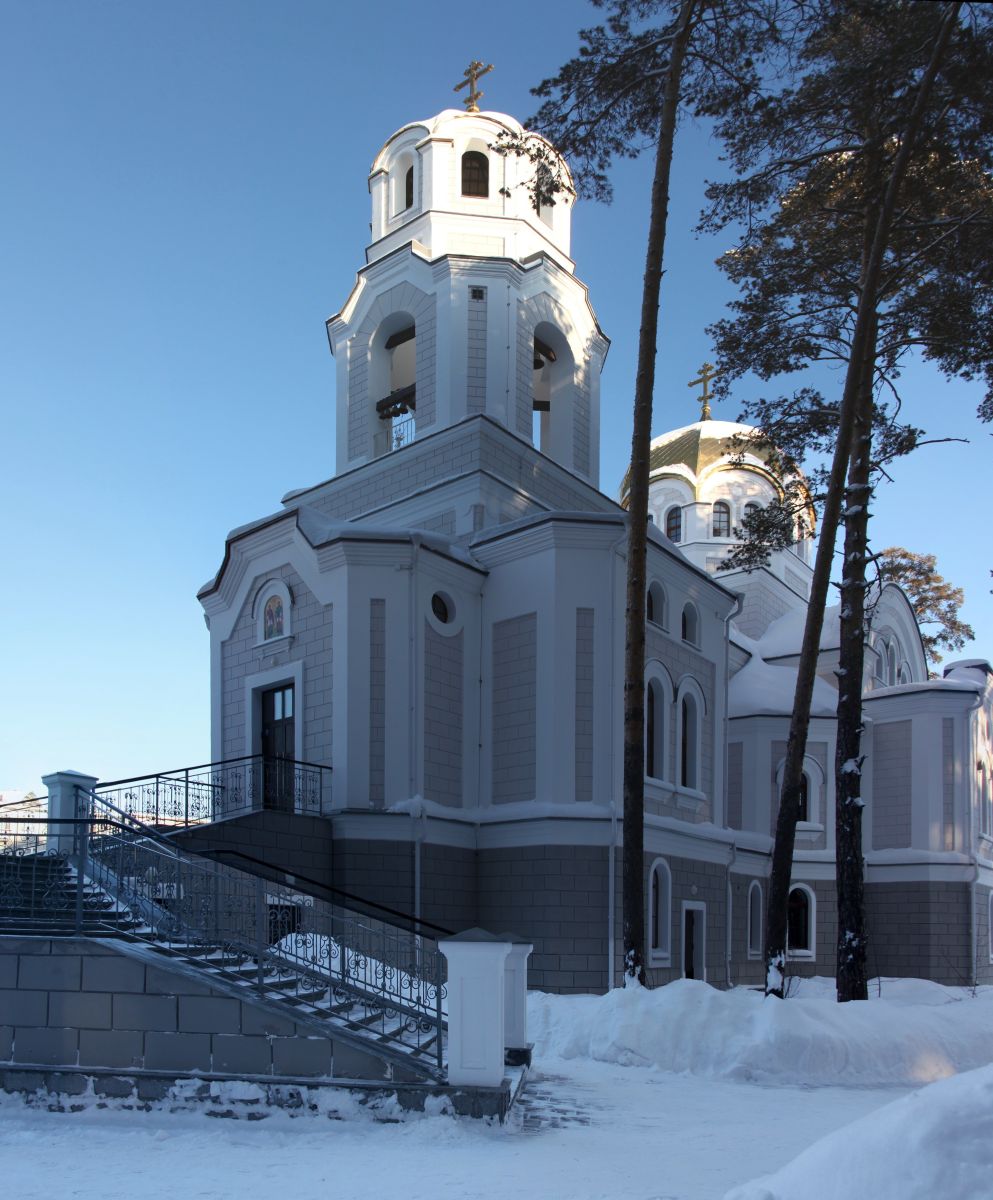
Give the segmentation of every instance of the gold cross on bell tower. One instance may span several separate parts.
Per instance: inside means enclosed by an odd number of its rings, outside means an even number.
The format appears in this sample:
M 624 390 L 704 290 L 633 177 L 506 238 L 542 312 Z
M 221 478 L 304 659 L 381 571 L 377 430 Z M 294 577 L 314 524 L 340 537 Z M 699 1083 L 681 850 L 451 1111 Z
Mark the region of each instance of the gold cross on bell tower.
M 692 387 L 703 385 L 703 392 L 699 398 L 701 402 L 701 421 L 711 420 L 710 398 L 711 394 L 709 387 L 710 380 L 718 374 L 712 363 L 705 362 L 700 369 L 700 377 L 690 382 L 687 386 Z
M 485 94 L 476 87 L 478 79 L 493 70 L 493 64 L 485 65 L 480 61 L 474 60 L 464 72 L 465 79 L 452 89 L 457 92 L 468 86 L 470 91 L 464 100 L 466 111 L 471 113 L 479 112 L 478 102 Z

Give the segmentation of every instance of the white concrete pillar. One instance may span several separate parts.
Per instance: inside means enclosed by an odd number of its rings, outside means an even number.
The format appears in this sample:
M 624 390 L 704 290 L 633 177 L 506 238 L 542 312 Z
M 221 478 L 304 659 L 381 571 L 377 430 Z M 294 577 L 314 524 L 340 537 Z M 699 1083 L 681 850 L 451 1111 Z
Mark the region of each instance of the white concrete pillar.
M 42 780 L 48 795 L 48 814 L 50 818 L 74 819 L 88 809 L 84 804 L 77 813 L 77 790 L 92 791 L 98 782 L 97 778 L 75 771 L 68 770 L 45 775 Z M 73 853 L 76 827 L 72 825 L 54 825 L 49 827 L 48 848 L 68 855 Z
M 448 1006 L 448 1082 L 453 1085 L 498 1086 L 504 1078 L 505 1002 L 505 963 L 513 948 L 512 943 L 476 927 L 437 943 L 448 964 L 447 1002 Z
M 528 959 L 533 950 L 532 944 L 510 932 L 505 932 L 497 936 L 512 945 L 505 962 L 504 973 L 504 1036 L 505 1062 L 509 1065 L 530 1064 L 530 1046 L 527 1040 L 527 983 Z

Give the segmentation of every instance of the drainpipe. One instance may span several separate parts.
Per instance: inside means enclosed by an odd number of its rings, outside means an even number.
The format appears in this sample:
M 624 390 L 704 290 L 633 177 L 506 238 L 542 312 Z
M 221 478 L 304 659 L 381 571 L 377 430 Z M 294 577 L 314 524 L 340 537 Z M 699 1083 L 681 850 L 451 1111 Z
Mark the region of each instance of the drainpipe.
M 410 580 L 409 604 L 409 766 L 408 795 L 412 798 L 420 794 L 417 782 L 417 632 L 416 626 L 417 608 L 416 600 L 417 582 L 417 565 L 422 539 L 415 531 L 411 536 L 412 554 Z
M 727 899 L 726 922 L 726 946 L 725 950 L 726 984 L 728 989 L 733 988 L 732 973 L 732 950 L 733 946 L 732 935 L 733 924 L 732 919 L 733 904 L 731 876 L 731 870 L 736 860 L 736 842 L 732 841 L 729 847 L 729 855 L 726 867 L 726 891 Z
M 427 833 L 427 815 L 426 806 L 421 797 L 415 797 L 414 802 L 411 806 L 410 813 L 412 825 L 413 863 L 413 907 L 415 921 L 419 922 L 421 917 L 421 849 Z
M 975 812 L 971 794 L 973 789 L 971 782 L 975 771 L 976 753 L 971 734 L 971 716 L 983 706 L 983 698 L 981 694 L 967 711 L 967 720 L 965 728 L 967 775 L 969 782 L 967 800 L 969 851 L 972 869 L 969 885 L 969 896 L 970 916 L 969 920 L 970 952 L 970 986 L 976 988 L 978 981 L 978 957 L 977 934 L 976 893 L 979 871 L 975 829 Z
M 729 630 L 732 619 L 740 614 L 743 604 L 743 596 L 736 592 L 734 605 L 727 615 L 724 620 L 724 640 L 725 662 L 724 699 L 723 762 L 723 779 L 724 827 L 728 827 L 728 771 L 729 751 L 728 747 L 729 729 L 728 702 L 730 674 L 730 647 Z
M 609 626 L 611 641 L 609 692 L 609 711 L 611 718 L 609 741 L 610 839 L 608 858 L 608 929 L 607 934 L 608 956 L 607 987 L 611 991 L 615 985 L 616 850 L 618 825 L 617 812 L 617 797 L 615 787 L 615 743 L 613 723 L 616 699 L 616 671 L 613 667 L 613 639 L 616 628 L 616 585 L 614 556 L 621 557 L 620 550 L 627 542 L 627 532 L 610 548 L 611 563 L 610 582 Z
M 730 671 L 730 639 L 729 634 L 731 620 L 740 613 L 743 605 L 742 594 L 736 593 L 734 605 L 724 620 L 724 643 L 725 665 L 723 737 L 723 813 L 724 827 L 728 829 L 729 793 L 728 789 L 729 737 L 729 723 L 728 706 Z M 726 868 L 726 882 L 727 896 L 725 964 L 726 984 L 729 990 L 732 986 L 732 948 L 733 950 L 731 867 L 736 860 L 736 844 L 733 840 L 730 845 L 728 862 Z

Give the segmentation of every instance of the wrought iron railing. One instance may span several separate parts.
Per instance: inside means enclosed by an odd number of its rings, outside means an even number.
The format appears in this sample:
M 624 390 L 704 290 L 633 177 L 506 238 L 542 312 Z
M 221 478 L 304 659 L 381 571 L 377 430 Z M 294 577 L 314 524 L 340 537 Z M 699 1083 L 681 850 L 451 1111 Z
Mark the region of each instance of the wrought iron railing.
M 319 816 L 329 813 L 331 808 L 331 768 L 319 764 L 253 755 L 127 779 L 100 783 L 95 792 L 122 812 L 134 817 L 143 824 L 158 828 L 197 825 L 265 809 Z
M 444 1078 L 446 970 L 444 957 L 433 938 L 228 865 L 185 852 L 158 831 L 116 807 L 106 796 L 77 789 L 77 818 L 52 821 L 51 854 L 34 854 L 28 844 L 0 853 L 0 923 L 14 911 L 22 921 L 26 892 L 32 892 L 34 916 L 64 923 L 75 921 L 75 931 L 128 937 L 176 953 L 217 976 L 233 980 L 288 1012 L 327 1020 L 329 1035 L 360 1041 L 384 1057 L 416 1065 L 425 1075 Z M 49 875 L 52 879 L 50 900 L 43 893 Z
M 47 804 L 47 796 L 31 796 L 20 800 L 0 804 L 0 849 L 31 834 L 43 839 L 46 832 Z

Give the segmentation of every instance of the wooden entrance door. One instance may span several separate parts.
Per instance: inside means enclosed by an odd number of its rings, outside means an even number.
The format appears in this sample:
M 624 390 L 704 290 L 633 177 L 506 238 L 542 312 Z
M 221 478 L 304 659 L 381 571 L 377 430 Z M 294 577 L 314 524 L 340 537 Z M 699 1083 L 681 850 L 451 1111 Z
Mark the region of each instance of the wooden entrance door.
M 284 685 L 264 692 L 261 697 L 262 711 L 262 733 L 261 740 L 263 805 L 267 808 L 293 811 L 294 805 L 295 709 L 293 685 Z

